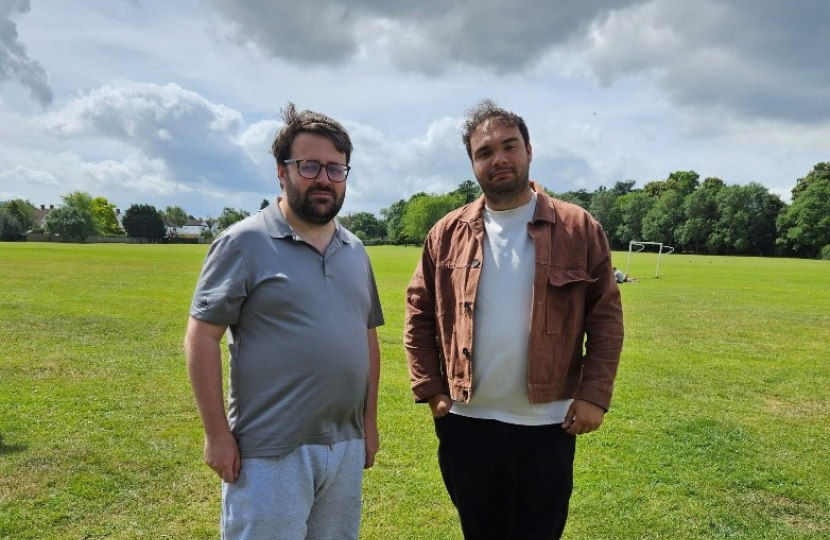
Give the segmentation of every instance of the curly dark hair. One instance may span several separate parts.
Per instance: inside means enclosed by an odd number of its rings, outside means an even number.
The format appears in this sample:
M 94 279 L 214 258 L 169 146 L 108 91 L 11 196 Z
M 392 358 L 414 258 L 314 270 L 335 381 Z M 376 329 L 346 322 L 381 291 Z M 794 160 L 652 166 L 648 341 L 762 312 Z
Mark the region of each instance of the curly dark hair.
M 308 110 L 297 112 L 294 104 L 289 102 L 285 108 L 281 110 L 284 125 L 276 135 L 271 148 L 272 154 L 279 164 L 290 158 L 291 149 L 294 139 L 299 133 L 308 132 L 329 138 L 333 143 L 337 151 L 345 154 L 348 165 L 353 147 L 348 133 L 340 123 L 323 114 Z
M 489 99 L 484 99 L 475 106 L 466 112 L 465 126 L 462 136 L 468 155 L 472 160 L 472 154 L 470 140 L 473 133 L 484 123 L 489 120 L 495 119 L 509 127 L 518 127 L 524 141 L 525 147 L 530 143 L 529 134 L 527 126 L 523 118 L 514 113 L 498 107 L 496 103 Z

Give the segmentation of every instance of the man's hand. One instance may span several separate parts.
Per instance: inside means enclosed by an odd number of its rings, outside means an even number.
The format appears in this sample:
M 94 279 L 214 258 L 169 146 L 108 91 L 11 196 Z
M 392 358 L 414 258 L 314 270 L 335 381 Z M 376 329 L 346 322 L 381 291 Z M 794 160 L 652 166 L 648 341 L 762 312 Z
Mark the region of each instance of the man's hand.
M 449 413 L 452 403 L 451 398 L 445 394 L 438 394 L 429 398 L 429 406 L 430 406 L 433 418 L 440 418 Z
M 567 411 L 565 420 L 561 425 L 567 433 L 571 435 L 579 435 L 588 433 L 597 430 L 603 422 L 605 412 L 603 408 L 590 402 L 582 400 L 574 400 Z
M 365 458 L 364 469 L 368 469 L 374 466 L 375 461 L 375 457 L 379 449 L 379 434 L 376 421 L 372 419 L 364 419 L 364 432 Z
M 219 436 L 206 437 L 204 449 L 204 462 L 221 477 L 224 482 L 228 483 L 232 483 L 237 480 L 241 466 L 241 460 L 237 441 L 231 432 L 228 431 Z

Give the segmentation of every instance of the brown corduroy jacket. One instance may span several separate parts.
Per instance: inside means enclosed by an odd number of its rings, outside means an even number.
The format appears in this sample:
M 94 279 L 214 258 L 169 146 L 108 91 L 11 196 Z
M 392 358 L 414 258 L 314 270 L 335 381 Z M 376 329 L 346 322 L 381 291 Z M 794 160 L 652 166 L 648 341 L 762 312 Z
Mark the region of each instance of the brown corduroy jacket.
M 535 245 L 535 271 L 527 375 L 527 395 L 530 403 L 542 403 L 571 398 L 586 400 L 608 410 L 623 343 L 623 316 L 619 289 L 613 275 L 610 252 L 604 230 L 587 212 L 577 206 L 548 197 L 540 187 L 530 183 L 538 195 L 535 215 L 527 230 Z M 483 259 L 484 228 L 482 216 L 484 197 L 450 213 L 435 225 L 426 238 L 421 259 L 407 290 L 404 340 L 414 398 L 420 403 L 437 394 L 447 394 L 455 401 L 469 402 L 472 394 L 476 352 L 473 348 L 474 316 L 476 305 L 476 295 Z

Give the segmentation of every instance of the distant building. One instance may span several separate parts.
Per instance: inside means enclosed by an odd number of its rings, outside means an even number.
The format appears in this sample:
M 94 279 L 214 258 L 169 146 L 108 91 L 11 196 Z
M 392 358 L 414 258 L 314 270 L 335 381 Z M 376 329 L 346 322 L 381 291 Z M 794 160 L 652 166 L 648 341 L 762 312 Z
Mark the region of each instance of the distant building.
M 50 205 L 47 209 L 45 205 L 41 204 L 39 208 L 36 209 L 34 223 L 35 227 L 43 228 L 45 223 L 46 216 L 54 209 L 54 205 Z
M 184 225 L 180 226 L 165 221 L 164 225 L 167 232 L 167 236 L 171 238 L 180 237 L 184 237 L 197 238 L 201 237 L 203 232 L 207 230 L 212 230 L 204 220 L 200 219 L 192 219 L 187 221 Z
M 208 225 L 204 220 L 200 219 L 193 219 L 188 221 L 181 227 L 184 235 L 195 236 L 199 237 L 204 231 L 209 229 Z

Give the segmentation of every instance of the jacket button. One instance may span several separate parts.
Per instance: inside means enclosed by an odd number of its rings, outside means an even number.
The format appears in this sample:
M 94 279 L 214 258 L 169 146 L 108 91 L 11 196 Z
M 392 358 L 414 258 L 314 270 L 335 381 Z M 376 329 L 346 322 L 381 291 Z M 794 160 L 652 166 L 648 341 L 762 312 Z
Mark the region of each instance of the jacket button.
M 481 264 L 479 260 L 478 259 L 474 259 L 471 264 L 472 267 L 474 268 L 478 268 L 480 265 Z
M 462 349 L 462 352 L 465 357 L 469 357 L 470 355 L 469 349 L 465 347 L 465 348 Z

